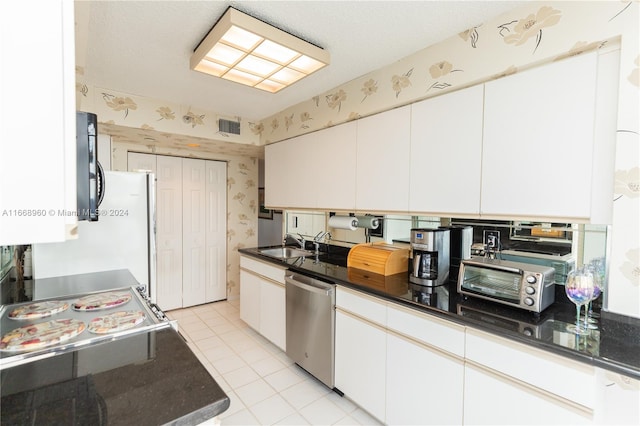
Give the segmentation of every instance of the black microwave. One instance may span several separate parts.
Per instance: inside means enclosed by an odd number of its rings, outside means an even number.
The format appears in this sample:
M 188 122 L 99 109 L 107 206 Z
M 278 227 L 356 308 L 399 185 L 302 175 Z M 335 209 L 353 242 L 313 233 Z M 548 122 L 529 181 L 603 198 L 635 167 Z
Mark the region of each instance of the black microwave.
M 77 170 L 77 217 L 79 221 L 97 221 L 99 216 L 99 212 L 98 208 L 104 196 L 104 173 L 98 161 L 97 130 L 97 116 L 92 113 L 78 111 L 76 114 Z

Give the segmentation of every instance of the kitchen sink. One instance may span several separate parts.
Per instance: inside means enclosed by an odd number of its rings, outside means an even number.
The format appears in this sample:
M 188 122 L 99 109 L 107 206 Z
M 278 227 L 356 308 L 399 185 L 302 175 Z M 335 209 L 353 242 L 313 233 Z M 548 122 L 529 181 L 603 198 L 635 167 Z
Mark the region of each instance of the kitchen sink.
M 285 259 L 299 257 L 313 256 L 316 254 L 312 251 L 310 251 L 289 247 L 278 247 L 276 248 L 262 249 L 258 251 L 264 255 L 270 256 L 276 258 Z

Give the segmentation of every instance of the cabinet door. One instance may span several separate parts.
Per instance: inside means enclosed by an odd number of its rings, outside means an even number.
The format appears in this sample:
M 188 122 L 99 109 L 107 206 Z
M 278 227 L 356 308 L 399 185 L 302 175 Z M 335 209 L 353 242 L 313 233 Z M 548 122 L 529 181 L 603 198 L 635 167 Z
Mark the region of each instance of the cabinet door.
M 6 245 L 59 242 L 74 238 L 77 225 L 76 159 L 74 2 L 58 1 L 38 2 L 36 13 L 33 2 L 3 2 L 0 11 L 4 18 L 0 27 L 0 54 L 2 58 L 0 77 L 0 102 L 2 113 L 0 129 L 0 178 L 3 184 L 0 200 L 0 245 Z M 42 66 L 27 66 L 33 63 L 34 48 L 38 49 L 38 63 L 47 65 L 45 73 Z M 32 102 L 37 98 L 37 108 Z
M 473 87 L 416 103 L 411 106 L 411 148 L 409 192 L 409 207 L 412 212 L 436 213 L 477 214 L 480 208 L 480 194 L 483 116 L 483 85 Z
M 265 147 L 265 204 L 267 208 L 289 208 L 293 207 L 304 208 L 316 208 L 316 194 L 312 187 L 318 177 L 310 165 L 314 160 L 314 141 L 316 137 L 315 132 L 270 145 Z
M 183 253 L 183 276 L 182 293 L 183 307 L 206 303 L 206 282 L 205 223 L 206 187 L 206 166 L 204 160 L 188 159 L 183 159 Z
M 549 393 L 541 392 L 474 366 L 466 365 L 464 373 L 464 425 L 511 425 L 516 424 L 539 425 L 569 425 L 592 424 L 592 415 L 587 411 L 583 411 Z
M 157 295 L 156 302 L 164 311 L 182 307 L 182 263 L 183 259 L 182 238 L 183 215 L 182 202 L 182 161 L 179 157 L 157 156 L 156 212 L 157 216 Z
M 205 295 L 204 302 L 211 302 L 225 299 L 227 295 L 226 288 L 226 253 L 227 187 L 227 163 L 219 161 L 205 161 L 205 189 L 206 203 L 204 211 L 205 219 L 205 254 L 206 258 L 205 271 Z
M 310 171 L 314 177 L 312 189 L 316 195 L 316 208 L 327 210 L 331 209 L 351 211 L 355 209 L 356 185 L 356 132 L 357 126 L 355 122 L 350 122 L 316 132 L 317 139 L 314 143 L 315 153 L 310 159 Z
M 464 367 L 463 361 L 441 354 L 393 333 L 387 333 L 386 415 L 386 423 L 391 425 L 462 424 Z
M 597 62 L 597 52 L 577 56 L 490 82 L 485 85 L 484 129 L 482 163 L 481 214 L 545 217 L 590 218 Z
M 132 172 L 137 171 L 149 171 L 152 173 L 157 174 L 157 156 L 154 154 L 150 154 L 131 152 L 127 152 L 127 170 Z
M 640 381 L 617 373 L 597 368 L 597 383 L 596 406 L 595 414 L 596 424 L 621 425 L 640 425 Z
M 240 272 L 240 318 L 256 331 L 260 331 L 260 301 L 261 285 L 260 278 L 256 275 L 241 269 Z
M 341 311 L 336 311 L 335 362 L 335 387 L 341 391 L 350 399 L 379 420 L 384 422 L 385 418 L 386 356 L 386 332 L 382 328 L 374 326 Z
M 410 126 L 410 107 L 406 106 L 375 115 L 357 121 L 356 199 L 356 209 L 363 211 L 387 211 L 408 212 L 409 202 Z
M 262 278 L 260 290 L 260 326 L 259 330 L 261 334 L 277 346 L 284 351 L 286 344 L 286 304 L 285 287 Z
M 591 410 L 595 405 L 595 369 L 592 365 L 568 359 L 544 350 L 535 348 L 489 333 L 466 327 L 465 356 L 467 360 L 515 379 L 533 387 L 540 389 L 583 407 Z M 546 374 L 539 374 L 542 370 Z

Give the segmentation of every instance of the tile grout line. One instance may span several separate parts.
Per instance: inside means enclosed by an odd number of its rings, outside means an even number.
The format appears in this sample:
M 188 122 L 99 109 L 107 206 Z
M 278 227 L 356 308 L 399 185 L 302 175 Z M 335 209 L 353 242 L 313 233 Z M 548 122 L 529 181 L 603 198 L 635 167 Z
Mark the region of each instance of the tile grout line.
M 213 336 L 195 340 L 188 330 L 184 330 L 185 339 L 189 342 L 192 350 L 196 349 L 211 367 L 225 382 L 244 407 L 229 415 L 230 416 L 240 413 L 243 409 L 248 411 L 258 422 L 259 418 L 255 412 L 255 406 L 275 396 L 279 397 L 293 412 L 286 415 L 275 422 L 276 423 L 296 414 L 312 425 L 312 422 L 301 411 L 324 398 L 342 416 L 334 423 L 338 423 L 348 417 L 355 421 L 352 415 L 357 409 L 348 412 L 339 406 L 328 398 L 333 390 L 326 388 L 327 392 L 297 408 L 281 393 L 307 381 L 316 384 L 311 375 L 302 369 L 297 372 L 292 370 L 294 363 L 287 365 L 277 356 L 285 353 L 280 348 L 275 354 L 266 345 L 274 345 L 259 335 L 239 318 L 239 309 L 235 307 L 231 309 L 218 310 L 208 305 L 200 305 L 196 307 L 178 310 L 179 314 L 175 315 L 175 311 L 169 313 L 169 318 L 178 320 L 180 331 L 180 319 L 185 317 L 196 317 L 197 321 L 187 323 L 201 322 Z M 204 353 L 203 349 L 198 345 L 198 341 L 212 337 L 217 337 L 223 345 L 230 349 L 233 354 L 220 359 L 230 358 L 236 356 L 242 360 L 243 366 L 230 370 L 224 374 L 217 370 L 214 363 Z M 266 352 L 269 356 L 250 363 L 243 358 L 239 350 L 234 348 L 223 335 L 238 331 L 244 338 L 248 338 L 254 346 Z M 252 406 L 247 405 L 237 391 L 241 388 L 257 382 L 259 380 L 263 381 L 274 393 L 263 399 L 254 402 Z M 288 369 L 292 374 L 298 375 L 301 380 L 286 386 L 279 390 L 272 385 L 265 377 L 275 374 Z M 224 376 L 227 374 L 245 367 L 249 367 L 251 371 L 257 375 L 256 379 L 242 385 L 234 387 Z M 264 376 L 251 365 L 267 359 L 272 359 L 281 364 L 281 368 Z M 219 318 L 223 318 L 226 325 L 232 326 L 229 330 L 219 334 L 215 331 L 215 326 L 210 326 L 206 321 Z M 245 327 L 238 327 L 234 322 L 244 323 Z M 229 319 L 225 314 L 234 317 Z M 214 317 L 210 312 L 216 312 Z M 210 375 L 214 375 L 207 369 Z M 200 331 L 199 327 L 196 331 Z

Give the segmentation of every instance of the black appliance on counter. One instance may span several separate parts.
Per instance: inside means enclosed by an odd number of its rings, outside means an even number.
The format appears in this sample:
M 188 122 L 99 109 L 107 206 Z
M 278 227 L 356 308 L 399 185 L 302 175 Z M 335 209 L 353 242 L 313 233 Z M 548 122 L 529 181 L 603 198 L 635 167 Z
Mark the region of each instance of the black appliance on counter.
M 104 196 L 104 173 L 101 166 L 98 161 L 97 132 L 97 115 L 90 113 L 77 111 L 76 116 L 76 143 L 77 165 L 77 214 L 78 220 L 97 221 L 99 215 L 98 208 Z
M 473 227 L 462 225 L 451 225 L 449 226 L 443 226 L 439 228 L 449 230 L 450 236 L 450 240 L 449 247 L 450 251 L 449 258 L 450 263 L 449 270 L 449 282 L 452 283 L 457 284 L 461 260 L 466 260 L 471 258 L 471 247 L 473 243 Z

